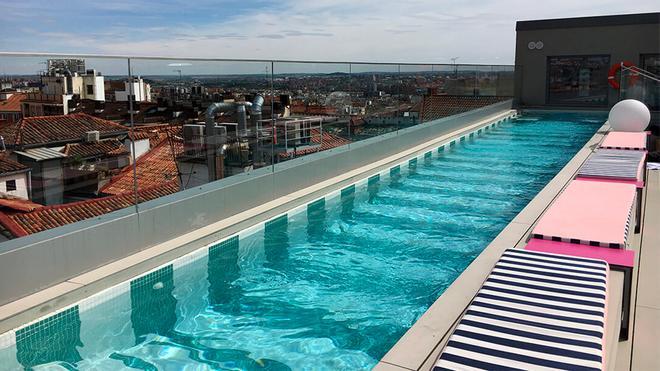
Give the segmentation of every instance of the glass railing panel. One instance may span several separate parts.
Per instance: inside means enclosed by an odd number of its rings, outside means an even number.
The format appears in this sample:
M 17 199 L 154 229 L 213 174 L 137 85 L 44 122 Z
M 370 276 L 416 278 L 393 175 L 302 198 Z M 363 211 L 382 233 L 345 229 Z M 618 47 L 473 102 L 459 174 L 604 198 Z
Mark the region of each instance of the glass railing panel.
M 435 94 L 439 91 L 442 79 L 442 71 L 438 71 L 434 65 L 425 65 L 405 64 L 401 66 L 401 93 L 402 109 L 398 121 L 400 129 L 416 125 L 421 123 L 420 116 L 422 109 L 424 98 L 429 95 Z
M 117 58 L 88 58 L 48 56 L 44 57 L 0 57 L 0 149 L 1 153 L 0 211 L 7 216 L 0 221 L 2 231 L 0 240 L 17 238 L 101 215 L 108 212 L 134 207 L 136 200 L 132 187 L 120 195 L 109 195 L 103 192 L 104 185 L 135 160 L 131 144 L 131 128 L 127 121 L 129 109 L 126 102 L 116 103 L 113 98 L 116 91 L 114 82 L 125 80 L 128 73 L 127 59 Z
M 337 63 L 311 63 L 277 62 L 274 65 L 274 93 L 282 102 L 286 102 L 286 109 L 276 115 L 270 124 L 273 129 L 273 157 L 275 163 L 282 162 L 338 147 L 350 143 L 351 139 L 350 125 L 352 117 L 360 115 L 364 112 L 364 103 L 353 89 L 350 64 Z
M 149 58 L 59 58 L 49 57 L 4 57 L 0 59 L 2 90 L 0 97 L 0 150 L 11 176 L 0 182 L 0 210 L 9 217 L 0 231 L 4 239 L 15 238 L 129 207 L 125 212 L 141 212 L 134 205 L 198 187 L 215 180 L 273 172 L 305 162 L 305 157 L 385 134 L 396 135 L 402 129 L 479 108 L 511 94 L 513 69 L 509 66 L 491 66 L 340 63 L 274 62 Z M 207 122 L 208 107 L 216 107 L 211 120 Z M 207 126 L 213 128 L 212 135 L 207 135 Z M 29 129 L 39 125 L 39 131 Z
M 656 67 L 651 65 L 649 69 L 642 69 L 638 70 L 632 69 L 624 69 L 621 73 L 620 79 L 617 82 L 619 87 L 618 91 L 620 100 L 625 99 L 635 99 L 644 103 L 652 110 L 660 110 L 660 67 Z M 657 64 L 660 65 L 660 59 Z
M 391 132 L 396 132 L 399 128 L 398 121 L 405 104 L 401 91 L 401 85 L 400 66 L 393 64 L 368 64 L 359 63 L 351 65 L 352 88 L 356 95 L 356 99 L 364 109 L 358 114 L 352 115 L 350 123 L 351 140 L 354 142 Z
M 500 96 L 498 92 L 498 86 L 500 82 L 500 70 L 499 66 L 483 65 L 472 65 L 447 64 L 443 65 L 433 65 L 428 78 L 424 82 L 428 87 L 425 94 L 421 96 L 421 102 L 419 106 L 419 120 L 423 123 L 463 113 L 490 105 L 506 99 L 510 99 L 510 95 Z M 510 86 L 507 94 L 511 94 L 514 87 Z M 506 84 L 503 79 L 501 83 Z M 511 85 L 514 81 L 510 80 Z
M 272 64 L 268 62 L 238 62 L 195 60 L 151 59 L 132 59 L 131 64 L 131 76 L 134 82 L 135 102 L 136 107 L 133 122 L 136 133 L 135 144 L 138 149 L 138 159 L 134 167 L 125 169 L 123 176 L 115 178 L 113 193 L 128 185 L 133 172 L 137 175 L 137 190 L 147 192 L 154 189 L 162 195 L 193 188 L 217 180 L 255 171 L 261 168 L 272 169 L 273 159 L 270 120 L 271 116 L 285 110 L 286 102 L 280 102 L 279 96 L 272 94 Z M 207 128 L 212 128 L 211 136 L 207 132 Z
M 514 96 L 515 69 L 514 66 L 500 65 L 493 65 L 490 74 L 491 78 L 494 82 L 494 86 L 491 91 L 494 96 L 503 97 L 509 98 Z

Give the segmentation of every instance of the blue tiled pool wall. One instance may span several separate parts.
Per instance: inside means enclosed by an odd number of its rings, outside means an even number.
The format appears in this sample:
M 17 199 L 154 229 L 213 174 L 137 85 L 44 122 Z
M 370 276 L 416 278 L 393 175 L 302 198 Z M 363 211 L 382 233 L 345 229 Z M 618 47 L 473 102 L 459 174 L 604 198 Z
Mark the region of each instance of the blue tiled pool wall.
M 238 274 L 238 267 L 232 271 L 231 254 L 237 255 L 240 241 L 257 233 L 263 233 L 266 253 L 278 251 L 268 247 L 282 244 L 281 238 L 286 238 L 286 233 L 276 233 L 293 217 L 305 212 L 307 218 L 326 211 L 325 204 L 336 197 L 347 197 L 360 190 L 366 190 L 391 177 L 400 177 L 415 169 L 419 164 L 439 156 L 455 147 L 457 143 L 471 139 L 517 117 L 518 113 L 512 113 L 507 117 L 491 122 L 461 136 L 447 141 L 435 148 L 423 151 L 400 163 L 329 194 L 206 246 L 141 275 L 95 294 L 78 303 L 43 317 L 18 329 L 0 335 L 0 369 L 23 368 L 55 361 L 74 364 L 82 359 L 78 349 L 86 340 L 81 338 L 81 323 L 111 321 L 117 323 L 130 322 L 133 326 L 125 326 L 124 331 L 131 331 L 136 344 L 142 342 L 146 336 L 163 335 L 172 336 L 177 319 L 174 278 L 176 272 L 201 259 L 208 259 L 209 269 L 216 267 L 229 267 L 220 271 L 216 268 L 208 289 L 210 302 L 214 305 L 224 305 L 213 297 L 226 298 L 228 291 L 241 289 L 232 287 L 231 283 Z M 84 318 L 90 309 L 99 306 L 108 307 L 102 312 L 111 314 L 110 318 Z M 109 357 L 121 361 L 126 365 L 136 365 L 137 359 L 119 359 L 120 355 L 109 355 Z M 320 227 L 308 222 L 308 233 L 312 234 Z M 13 353 L 8 348 L 16 351 L 16 357 L 7 357 Z M 44 345 L 57 342 L 57 347 Z M 244 356 L 246 362 L 254 361 Z M 282 261 L 278 258 L 271 261 Z

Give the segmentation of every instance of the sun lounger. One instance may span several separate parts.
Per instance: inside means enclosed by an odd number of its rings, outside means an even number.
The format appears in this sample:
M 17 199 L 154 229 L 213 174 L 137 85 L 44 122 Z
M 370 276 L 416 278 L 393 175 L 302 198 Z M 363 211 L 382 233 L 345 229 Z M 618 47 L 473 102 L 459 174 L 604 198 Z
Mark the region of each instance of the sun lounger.
M 600 149 L 593 153 L 585 162 L 579 170 L 577 176 L 580 178 L 585 178 L 626 182 L 642 188 L 644 183 L 643 179 L 646 151 L 636 151 L 616 150 Z
M 482 287 L 467 309 L 439 357 L 433 370 L 486 369 L 540 369 L 601 370 L 603 366 L 603 344 L 605 335 L 607 285 L 609 270 L 606 261 L 510 249 L 505 251 Z
M 621 183 L 634 184 L 637 188 L 637 199 L 635 232 L 639 233 L 641 214 L 641 198 L 644 185 L 646 151 L 611 150 L 607 149 L 600 149 L 595 152 L 587 159 L 578 172 L 577 179 L 595 181 L 605 181 Z
M 636 196 L 636 186 L 631 184 L 577 180 L 573 180 L 569 184 L 542 216 L 532 232 L 533 238 L 594 246 L 617 248 L 622 248 L 626 247 Z
M 614 249 L 599 247 L 535 239 L 530 239 L 524 250 L 566 255 L 587 258 L 604 260 L 608 263 L 611 270 L 622 272 L 624 276 L 623 283 L 623 291 L 622 314 L 621 325 L 619 335 L 619 340 L 627 340 L 628 336 L 630 320 L 631 289 L 632 285 L 632 274 L 635 258 L 635 251 L 622 249 Z
M 648 132 L 617 132 L 613 131 L 608 133 L 602 143 L 600 144 L 600 148 L 609 149 L 634 150 L 647 150 L 647 145 L 649 134 Z

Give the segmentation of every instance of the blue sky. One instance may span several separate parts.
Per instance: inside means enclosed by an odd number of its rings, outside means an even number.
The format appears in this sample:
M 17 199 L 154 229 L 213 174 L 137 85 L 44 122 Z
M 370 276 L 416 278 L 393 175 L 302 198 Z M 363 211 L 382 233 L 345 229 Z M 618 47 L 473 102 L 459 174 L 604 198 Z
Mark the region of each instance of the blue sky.
M 618 0 L 558 0 L 550 2 L 507 0 L 464 0 L 460 1 L 432 0 L 395 1 L 385 0 L 283 0 L 276 1 L 144 0 L 64 0 L 23 0 L 4 2 L 0 8 L 0 51 L 31 51 L 201 57 L 373 61 L 449 63 L 451 57 L 460 57 L 458 62 L 511 64 L 514 60 L 515 20 L 659 11 L 660 7 L 655 0 L 622 1 Z M 14 67 L 0 66 L 0 73 L 11 73 Z M 265 68 L 260 65 L 247 68 L 256 71 Z M 28 68 L 24 63 L 23 69 L 36 69 L 31 63 Z

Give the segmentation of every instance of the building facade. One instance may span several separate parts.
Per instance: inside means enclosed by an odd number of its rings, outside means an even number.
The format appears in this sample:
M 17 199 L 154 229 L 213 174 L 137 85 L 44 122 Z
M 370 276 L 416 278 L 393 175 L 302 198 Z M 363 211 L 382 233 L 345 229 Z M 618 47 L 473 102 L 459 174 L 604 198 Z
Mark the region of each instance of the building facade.
M 660 70 L 660 13 L 639 14 L 525 21 L 517 22 L 515 99 L 516 104 L 521 107 L 543 107 L 548 106 L 605 109 L 613 105 L 622 98 L 635 98 L 643 101 L 653 110 L 660 110 L 660 94 L 657 83 L 639 79 L 635 84 L 627 79 L 619 90 L 613 87 L 608 79 L 611 70 L 624 61 L 657 74 Z M 620 72 L 615 71 L 613 81 L 621 81 Z
M 129 95 L 133 94 L 134 98 L 133 101 L 140 102 L 151 102 L 151 85 L 147 83 L 141 78 L 138 77 L 133 79 L 133 81 L 124 81 L 124 89 L 115 91 L 115 100 L 119 102 L 125 102 L 129 101 Z

